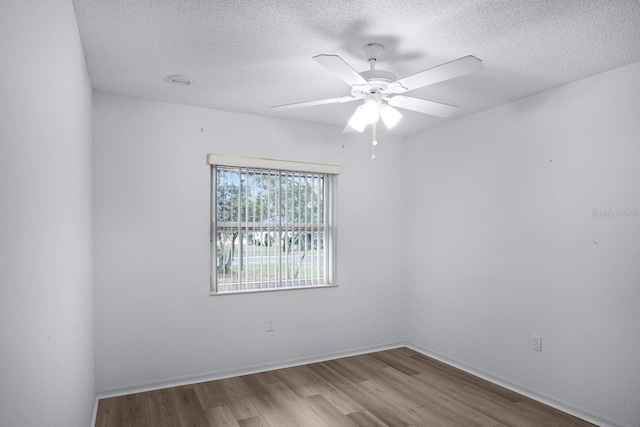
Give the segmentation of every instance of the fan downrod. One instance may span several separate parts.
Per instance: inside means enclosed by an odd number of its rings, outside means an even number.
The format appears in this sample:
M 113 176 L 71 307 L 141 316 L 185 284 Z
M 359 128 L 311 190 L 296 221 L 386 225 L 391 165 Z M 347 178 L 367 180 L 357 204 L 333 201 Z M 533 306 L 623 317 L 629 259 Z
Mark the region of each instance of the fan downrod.
M 370 88 L 362 92 L 359 87 L 352 87 L 352 95 L 359 98 L 376 93 L 388 94 L 388 85 L 392 82 L 396 81 L 396 75 L 390 72 L 378 69 L 375 68 L 375 65 L 382 55 L 384 51 L 384 46 L 377 43 L 370 43 L 362 46 L 362 52 L 365 58 L 370 64 L 370 69 L 359 73 L 369 84 Z

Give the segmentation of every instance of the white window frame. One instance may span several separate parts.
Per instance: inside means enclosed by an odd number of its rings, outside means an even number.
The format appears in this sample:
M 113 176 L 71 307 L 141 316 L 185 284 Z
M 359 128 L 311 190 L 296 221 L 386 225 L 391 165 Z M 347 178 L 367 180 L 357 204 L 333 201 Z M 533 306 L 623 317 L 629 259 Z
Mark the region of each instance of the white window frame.
M 210 296 L 287 290 L 320 288 L 337 286 L 337 264 L 337 178 L 341 168 L 337 165 L 259 158 L 212 153 L 207 155 L 207 163 L 211 168 L 210 239 L 211 243 L 210 252 Z M 290 175 L 291 173 L 298 174 L 314 174 L 323 176 L 324 187 L 323 198 L 324 210 L 323 221 L 321 225 L 323 232 L 323 249 L 324 271 L 322 283 L 296 283 L 294 279 L 281 280 L 274 282 L 261 282 L 257 287 L 253 281 L 252 286 L 239 287 L 233 290 L 221 288 L 229 286 L 218 285 L 217 281 L 218 273 L 217 246 L 218 230 L 216 209 L 218 205 L 217 198 L 217 170 L 218 166 L 223 167 L 239 168 L 243 170 L 262 170 Z M 278 225 L 277 233 L 286 233 L 285 228 Z M 242 224 L 238 220 L 238 229 L 243 231 Z M 282 258 L 278 267 L 282 270 Z

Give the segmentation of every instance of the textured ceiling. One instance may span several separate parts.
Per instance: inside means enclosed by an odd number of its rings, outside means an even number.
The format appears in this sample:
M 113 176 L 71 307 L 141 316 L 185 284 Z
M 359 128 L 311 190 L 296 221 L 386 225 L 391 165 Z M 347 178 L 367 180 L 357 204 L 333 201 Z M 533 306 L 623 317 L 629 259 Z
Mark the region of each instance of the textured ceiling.
M 325 105 L 286 111 L 270 111 L 269 106 L 349 95 L 349 87 L 310 58 L 319 54 L 337 54 L 360 72 L 369 68 L 361 53 L 362 45 L 373 42 L 382 44 L 387 48 L 377 67 L 394 73 L 400 78 L 467 55 L 473 55 L 483 60 L 484 69 L 480 72 L 412 91 L 408 95 L 459 106 L 459 110 L 446 120 L 403 110 L 404 117 L 392 133 L 407 135 L 610 69 L 640 60 L 640 0 L 478 0 L 474 1 L 426 0 L 367 1 L 351 0 L 324 1 L 282 0 L 73 0 L 91 81 L 95 90 L 157 100 L 334 125 L 341 131 L 357 104 L 353 103 Z M 189 87 L 176 87 L 163 82 L 165 77 L 174 74 L 189 75 L 195 82 Z

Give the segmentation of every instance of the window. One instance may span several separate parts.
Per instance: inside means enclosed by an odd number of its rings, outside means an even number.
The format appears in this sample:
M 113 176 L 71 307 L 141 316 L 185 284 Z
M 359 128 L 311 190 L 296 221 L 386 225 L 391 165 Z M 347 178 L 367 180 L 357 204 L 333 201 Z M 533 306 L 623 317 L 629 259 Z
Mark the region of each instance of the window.
M 336 186 L 338 166 L 210 154 L 207 161 L 211 166 L 211 293 L 217 294 L 280 290 L 335 285 L 336 197 Z

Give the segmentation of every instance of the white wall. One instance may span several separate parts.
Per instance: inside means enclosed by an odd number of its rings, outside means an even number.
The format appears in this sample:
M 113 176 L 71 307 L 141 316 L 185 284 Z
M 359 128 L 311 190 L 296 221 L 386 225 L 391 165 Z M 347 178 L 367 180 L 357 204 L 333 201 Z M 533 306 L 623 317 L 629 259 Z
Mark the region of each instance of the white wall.
M 592 209 L 640 209 L 640 63 L 636 63 L 448 124 L 408 138 L 405 153 L 408 189 L 406 203 L 411 255 L 406 265 L 410 275 L 406 292 L 407 338 L 413 345 L 497 379 L 613 424 L 639 426 L 640 418 L 640 219 L 594 219 Z M 531 351 L 531 334 L 543 336 L 543 352 Z
M 376 161 L 371 161 L 368 135 L 345 136 L 336 128 L 97 93 L 94 96 L 94 219 L 96 307 L 96 380 L 99 393 L 240 372 L 249 369 L 403 342 L 398 255 L 396 250 L 403 237 L 393 229 L 379 224 L 397 224 L 397 210 L 402 201 L 401 160 L 401 138 L 381 135 Z M 209 297 L 209 168 L 205 163 L 208 152 L 341 164 L 339 199 L 338 288 L 215 297 Z M 266 318 L 275 318 L 275 332 L 266 333 Z
M 0 4 L 0 179 L 0 403 L 1 425 L 10 426 L 86 426 L 90 419 L 95 397 L 94 372 L 91 222 L 91 91 L 71 0 L 46 1 L 10 0 Z

